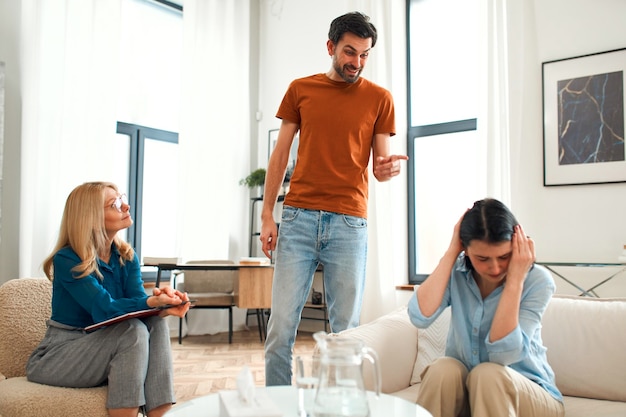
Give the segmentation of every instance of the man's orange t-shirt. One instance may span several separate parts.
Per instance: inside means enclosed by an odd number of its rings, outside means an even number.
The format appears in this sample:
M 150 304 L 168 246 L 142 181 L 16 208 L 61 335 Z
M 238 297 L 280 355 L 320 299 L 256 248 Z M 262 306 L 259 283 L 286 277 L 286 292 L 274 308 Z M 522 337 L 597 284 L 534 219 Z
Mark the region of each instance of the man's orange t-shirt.
M 311 76 L 294 80 L 289 87 L 275 117 L 299 124 L 300 132 L 296 164 L 291 180 L 289 192 L 285 198 L 285 204 L 295 207 L 333 212 L 367 218 L 368 178 L 368 168 L 374 135 L 381 133 L 395 134 L 395 116 L 392 96 L 389 91 L 361 77 L 354 83 L 331 81 L 324 73 Z

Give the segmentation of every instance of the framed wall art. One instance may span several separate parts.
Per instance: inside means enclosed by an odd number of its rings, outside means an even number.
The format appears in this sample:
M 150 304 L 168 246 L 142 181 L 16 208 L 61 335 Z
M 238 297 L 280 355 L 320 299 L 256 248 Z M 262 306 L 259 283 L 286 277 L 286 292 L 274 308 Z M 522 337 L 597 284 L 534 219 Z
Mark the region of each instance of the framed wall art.
M 542 63 L 543 93 L 544 155 L 544 186 L 591 184 L 626 182 L 626 158 L 624 140 L 625 103 L 624 98 L 624 76 L 626 69 L 626 48 L 620 49 Z
M 294 171 L 297 158 L 297 151 L 299 143 L 299 131 L 294 138 L 291 147 L 290 152 L 290 156 L 288 164 L 286 173 L 285 182 L 289 182 L 291 175 Z M 268 131 L 268 161 L 276 145 L 278 138 L 279 129 L 272 129 Z

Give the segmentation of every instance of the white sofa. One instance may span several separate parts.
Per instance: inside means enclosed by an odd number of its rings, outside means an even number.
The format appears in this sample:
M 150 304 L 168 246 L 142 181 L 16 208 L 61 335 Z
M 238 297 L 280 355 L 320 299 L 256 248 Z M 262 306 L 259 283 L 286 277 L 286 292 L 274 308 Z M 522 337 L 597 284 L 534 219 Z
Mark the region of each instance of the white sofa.
M 626 417 L 626 299 L 596 299 L 584 297 L 554 296 L 543 318 L 542 338 L 548 350 L 548 360 L 555 373 L 557 386 L 564 396 L 566 417 Z M 359 339 L 378 352 L 382 376 L 382 391 L 415 402 L 419 391 L 421 370 L 436 357 L 443 355 L 449 322 L 449 308 L 427 329 L 419 330 L 410 323 L 405 306 L 370 323 L 344 331 L 340 335 Z M 367 388 L 372 389 L 372 370 L 364 369 Z

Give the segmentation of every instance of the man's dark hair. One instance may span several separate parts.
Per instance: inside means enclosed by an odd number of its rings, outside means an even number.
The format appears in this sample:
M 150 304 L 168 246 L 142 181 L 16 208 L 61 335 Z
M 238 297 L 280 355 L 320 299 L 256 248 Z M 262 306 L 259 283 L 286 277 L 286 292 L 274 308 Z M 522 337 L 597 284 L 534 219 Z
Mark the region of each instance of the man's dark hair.
M 377 32 L 375 26 L 370 21 L 368 16 L 359 12 L 350 12 L 334 19 L 331 23 L 328 35 L 328 38 L 336 45 L 337 45 L 345 33 L 349 32 L 363 39 L 372 38 L 372 47 L 375 46 L 377 39 Z

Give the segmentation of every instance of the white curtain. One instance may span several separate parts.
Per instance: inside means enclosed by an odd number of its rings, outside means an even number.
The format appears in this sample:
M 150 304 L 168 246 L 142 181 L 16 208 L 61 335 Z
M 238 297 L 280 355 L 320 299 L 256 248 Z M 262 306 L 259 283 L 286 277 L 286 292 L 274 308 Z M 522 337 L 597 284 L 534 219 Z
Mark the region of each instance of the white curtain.
M 501 0 L 505 10 L 504 14 L 499 18 L 506 21 L 506 33 L 501 36 L 506 40 L 508 47 L 506 55 L 499 57 L 504 70 L 508 75 L 507 84 L 501 87 L 500 96 L 507 94 L 508 102 L 508 152 L 505 156 L 508 163 L 507 169 L 509 176 L 502 199 L 508 203 L 514 212 L 518 212 L 511 190 L 519 190 L 520 184 L 515 184 L 515 178 L 523 184 L 528 184 L 526 173 L 528 166 L 528 161 L 522 159 L 524 154 L 528 155 L 528 141 L 530 137 L 536 137 L 533 130 L 529 130 L 529 126 L 534 125 L 534 112 L 523 111 L 532 108 L 540 113 L 541 109 L 525 102 L 526 98 L 533 102 L 534 94 L 528 94 L 528 91 L 536 91 L 537 85 L 536 80 L 541 80 L 541 70 L 535 63 L 540 61 L 538 57 L 534 2 L 523 2 L 508 0 Z M 526 147 L 526 151 L 522 152 L 521 147 Z
M 361 323 L 366 323 L 396 308 L 396 285 L 405 283 L 408 269 L 407 257 L 408 251 L 406 238 L 398 239 L 399 235 L 405 237 L 406 233 L 397 232 L 407 229 L 406 206 L 406 173 L 407 166 L 403 162 L 401 175 L 387 182 L 379 183 L 370 172 L 370 179 L 368 213 L 368 226 L 369 238 L 366 288 L 362 308 Z M 391 153 L 406 155 L 406 29 L 405 6 L 403 2 L 373 0 L 357 1 L 348 2 L 348 10 L 358 10 L 368 15 L 377 29 L 378 39 L 364 70 L 364 77 L 390 90 L 394 98 L 396 121 L 396 136 L 391 138 Z
M 250 38 L 251 14 L 249 1 L 228 2 L 220 0 L 185 0 L 183 16 L 184 36 L 181 124 L 179 139 L 181 191 L 179 198 L 181 218 L 178 240 L 180 249 L 179 256 L 184 260 L 233 259 L 233 254 L 247 253 L 247 238 L 244 230 L 248 209 L 247 191 L 237 185 L 241 174 L 249 168 L 250 128 Z M 199 310 L 190 312 L 188 325 L 183 328 L 185 334 L 214 334 L 228 330 L 227 310 Z M 242 329 L 245 318 L 245 310 L 234 309 L 234 329 Z M 178 320 L 171 320 L 170 325 L 174 333 L 178 327 Z
M 181 125 L 179 140 L 181 173 L 180 196 L 182 219 L 179 237 L 180 255 L 184 260 L 205 259 L 229 259 L 231 253 L 247 253 L 247 240 L 241 241 L 249 204 L 246 191 L 238 185 L 240 173 L 248 170 L 250 139 L 250 85 L 250 1 L 227 2 L 219 0 L 188 0 L 184 6 L 184 53 Z
M 106 179 L 113 174 L 112 162 L 117 156 L 111 144 L 116 128 L 115 105 L 116 101 L 118 60 L 117 37 L 120 12 L 120 0 L 22 0 L 21 54 L 22 86 L 21 197 L 20 207 L 19 276 L 42 276 L 41 262 L 49 253 L 55 243 L 65 200 L 72 188 L 85 181 Z
M 526 46 L 522 35 L 524 16 L 520 11 L 524 6 L 519 2 L 504 0 L 487 0 L 483 15 L 486 21 L 485 29 L 487 70 L 483 80 L 487 92 L 483 102 L 483 113 L 479 118 L 479 130 L 484 130 L 486 139 L 487 195 L 499 199 L 509 206 L 511 205 L 511 160 L 518 152 L 511 149 L 511 143 L 522 143 L 521 137 L 524 131 L 521 119 L 521 99 L 523 95 L 521 90 L 522 52 Z M 508 35 L 515 32 L 515 36 Z
M 70 191 L 83 181 L 116 179 L 115 171 L 119 164 L 121 141 L 115 141 L 119 79 L 120 32 L 122 0 L 23 0 L 22 5 L 22 78 L 23 104 L 20 239 L 20 276 L 42 275 L 41 262 L 50 252 L 56 240 L 64 203 Z M 229 258 L 231 254 L 247 253 L 247 244 L 244 219 L 248 214 L 247 192 L 237 185 L 241 172 L 248 171 L 250 134 L 250 2 L 196 1 L 185 1 L 184 26 L 184 49 L 182 107 L 171 111 L 181 111 L 179 148 L 182 183 L 178 200 L 182 220 L 178 238 L 179 256 L 185 260 L 194 259 Z M 220 327 L 227 320 L 214 320 Z
M 117 109 L 119 82 L 120 33 L 122 0 L 23 0 L 22 7 L 21 51 L 23 104 L 20 236 L 20 276 L 41 275 L 41 262 L 55 243 L 65 200 L 71 189 L 84 181 L 117 179 L 116 170 L 120 165 L 122 141 L 116 140 Z M 250 2 L 215 1 L 189 1 L 185 2 L 184 25 L 185 33 L 182 108 L 171 111 L 181 111 L 180 142 L 181 189 L 178 201 L 183 222 L 178 235 L 179 256 L 185 259 L 228 258 L 230 253 L 245 253 L 246 241 L 241 242 L 248 205 L 244 188 L 237 186 L 240 174 L 248 169 L 250 132 L 249 76 Z

